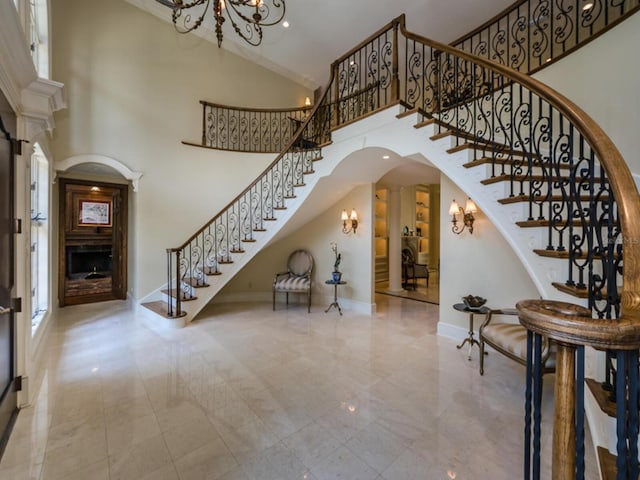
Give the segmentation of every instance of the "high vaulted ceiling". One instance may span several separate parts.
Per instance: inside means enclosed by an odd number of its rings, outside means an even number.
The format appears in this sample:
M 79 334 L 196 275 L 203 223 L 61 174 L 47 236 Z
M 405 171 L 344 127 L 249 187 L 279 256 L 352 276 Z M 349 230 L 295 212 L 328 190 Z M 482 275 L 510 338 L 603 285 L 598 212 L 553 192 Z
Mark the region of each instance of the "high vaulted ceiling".
M 265 28 L 263 44 L 258 47 L 250 47 L 239 40 L 228 24 L 225 25 L 223 47 L 312 88 L 325 85 L 328 80 L 330 64 L 339 57 L 397 16 L 406 13 L 407 28 L 411 31 L 432 39 L 447 43 L 451 42 L 488 20 L 514 2 L 514 0 L 322 0 L 286 0 L 286 19 L 290 24 L 289 29 L 279 25 Z M 126 0 L 142 9 L 170 22 L 171 10 L 153 0 Z M 214 41 L 212 16 L 208 15 L 202 28 L 210 29 L 200 34 Z

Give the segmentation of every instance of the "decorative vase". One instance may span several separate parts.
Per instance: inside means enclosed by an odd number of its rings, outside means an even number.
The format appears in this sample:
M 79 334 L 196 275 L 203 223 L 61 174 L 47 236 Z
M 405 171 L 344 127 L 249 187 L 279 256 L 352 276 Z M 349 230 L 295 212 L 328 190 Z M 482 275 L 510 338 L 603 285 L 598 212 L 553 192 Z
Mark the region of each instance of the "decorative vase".
M 333 273 L 332 271 L 332 280 L 335 282 L 340 282 L 342 273 L 338 271 L 334 271 Z

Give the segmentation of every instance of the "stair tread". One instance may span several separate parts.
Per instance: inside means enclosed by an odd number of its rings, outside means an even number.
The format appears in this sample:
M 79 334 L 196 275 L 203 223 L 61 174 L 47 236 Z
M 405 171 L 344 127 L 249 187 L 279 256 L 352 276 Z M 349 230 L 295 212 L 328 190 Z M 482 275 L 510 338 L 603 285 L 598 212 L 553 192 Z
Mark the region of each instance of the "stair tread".
M 615 418 L 616 416 L 616 403 L 609 399 L 610 392 L 603 389 L 601 383 L 591 378 L 586 378 L 585 381 L 589 389 L 596 400 L 601 410 L 610 417 Z
M 171 316 L 167 314 L 167 304 L 162 301 L 153 301 L 151 302 L 146 302 L 141 304 L 142 306 L 167 319 L 176 318 L 175 316 Z M 186 312 L 183 312 L 181 317 L 186 315 Z
M 617 475 L 616 455 L 611 454 L 605 447 L 598 446 L 597 449 L 598 459 L 600 467 L 601 475 L 602 480 L 615 480 Z
M 602 480 L 616 480 L 617 476 L 617 456 L 608 451 L 606 448 L 599 446 L 597 448 L 598 459 L 600 467 L 601 475 Z
M 562 251 L 541 249 L 534 249 L 534 253 L 540 256 L 552 258 L 567 259 L 569 258 L 569 251 L 567 250 Z M 583 259 L 587 259 L 587 254 L 581 253 L 574 258 Z M 603 257 L 600 255 L 593 255 L 593 259 L 599 259 Z M 614 258 L 618 258 L 618 254 L 614 254 Z
M 547 182 L 549 181 L 549 177 L 545 175 L 516 175 L 502 174 L 496 176 L 485 179 L 480 182 L 484 185 L 487 185 L 506 181 L 525 182 L 532 181 Z M 554 176 L 551 182 L 555 183 L 559 180 L 564 180 L 569 182 L 569 177 L 565 176 Z M 600 178 L 594 178 L 591 180 L 595 183 L 602 181 Z
M 575 286 L 571 286 L 558 282 L 552 282 L 552 286 L 558 290 L 569 295 L 579 298 L 584 299 L 588 298 L 588 294 L 589 292 L 587 288 L 579 288 Z
M 518 195 L 516 196 L 503 198 L 498 200 L 499 203 L 503 204 L 509 204 L 525 202 L 529 202 L 529 195 Z M 562 195 L 555 195 L 551 197 L 551 202 L 561 202 L 565 200 Z M 548 200 L 546 196 L 535 196 L 531 199 L 535 202 L 544 202 Z M 598 200 L 602 202 L 606 202 L 610 199 L 607 197 L 603 197 Z M 589 202 L 589 197 L 581 197 L 581 201 Z
M 399 119 L 415 114 L 419 114 L 421 110 L 417 107 L 413 107 L 415 108 L 408 109 L 396 115 L 396 118 Z
M 530 152 L 515 150 L 511 150 L 509 146 L 500 144 L 493 142 L 482 143 L 466 142 L 459 145 L 457 145 L 446 150 L 446 152 L 451 154 L 468 149 L 473 150 L 477 150 L 485 152 L 489 151 L 495 153 L 501 153 L 511 155 L 527 157 L 535 157 L 536 155 Z M 457 135 L 459 138 L 472 139 L 474 138 L 470 135 L 462 133 Z
M 503 158 L 494 158 L 485 156 L 479 159 L 473 160 L 462 165 L 467 168 L 473 168 L 478 166 L 490 164 L 493 162 L 498 165 L 508 165 L 514 163 L 513 158 L 509 157 Z M 532 166 L 535 168 L 546 167 L 550 166 L 548 162 L 534 162 Z M 571 166 L 567 165 L 560 165 L 559 169 L 565 170 L 569 170 Z
M 552 223 L 548 220 L 544 219 L 542 220 L 531 220 L 517 221 L 515 224 L 522 228 L 549 227 Z M 574 219 L 573 228 L 582 228 L 583 226 L 588 227 L 592 224 L 589 221 L 581 222 L 580 219 Z M 552 225 L 559 227 L 565 227 L 569 225 L 569 221 L 565 220 L 555 221 Z M 618 225 L 618 222 L 613 222 L 614 227 Z M 602 225 L 602 228 L 606 228 L 606 225 Z

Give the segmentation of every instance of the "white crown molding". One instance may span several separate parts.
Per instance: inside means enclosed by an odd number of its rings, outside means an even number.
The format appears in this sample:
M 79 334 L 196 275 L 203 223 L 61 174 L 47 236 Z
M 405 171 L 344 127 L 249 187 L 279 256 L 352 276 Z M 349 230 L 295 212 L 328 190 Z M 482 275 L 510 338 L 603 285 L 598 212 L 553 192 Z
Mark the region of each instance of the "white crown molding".
M 46 79 L 37 78 L 26 88 L 21 91 L 21 103 L 18 111 L 27 119 L 27 134 L 30 140 L 43 131 L 52 131 L 55 125 L 53 113 L 66 107 L 66 103 L 64 97 L 64 84 Z
M 133 192 L 138 192 L 139 181 L 143 174 L 142 172 L 132 170 L 122 163 L 110 157 L 94 154 L 84 154 L 70 157 L 54 164 L 54 168 L 57 176 L 57 172 L 64 172 L 75 166 L 83 164 L 99 164 L 107 166 L 115 170 L 132 183 Z

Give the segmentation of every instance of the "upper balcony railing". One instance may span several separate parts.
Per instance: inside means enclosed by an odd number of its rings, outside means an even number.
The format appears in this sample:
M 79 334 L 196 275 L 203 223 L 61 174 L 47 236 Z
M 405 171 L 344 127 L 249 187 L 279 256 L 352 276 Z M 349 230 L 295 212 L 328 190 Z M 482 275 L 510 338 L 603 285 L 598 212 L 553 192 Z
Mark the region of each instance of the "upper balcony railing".
M 451 43 L 454 47 L 497 62 L 522 72 L 531 74 L 595 38 L 628 16 L 640 10 L 640 0 L 520 0 L 473 31 Z
M 202 146 L 223 150 L 251 152 L 258 153 L 280 153 L 293 137 L 308 116 L 311 110 L 310 106 L 280 109 L 262 109 L 233 107 L 202 101 Z

